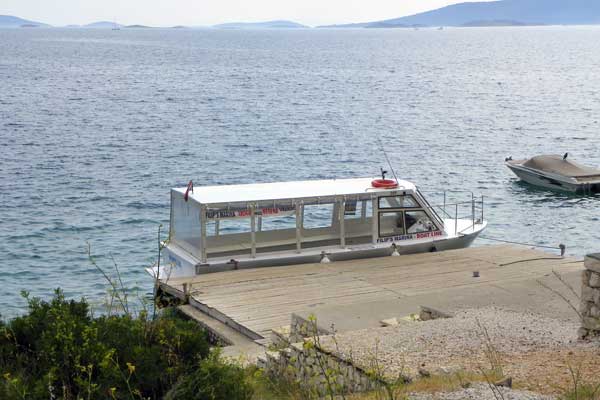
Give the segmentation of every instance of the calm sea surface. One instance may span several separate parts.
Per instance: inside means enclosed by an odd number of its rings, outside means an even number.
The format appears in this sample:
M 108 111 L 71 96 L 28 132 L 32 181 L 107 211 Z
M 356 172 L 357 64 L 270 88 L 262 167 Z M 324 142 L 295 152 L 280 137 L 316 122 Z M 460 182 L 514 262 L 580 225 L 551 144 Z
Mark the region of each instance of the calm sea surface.
M 490 222 L 487 236 L 550 245 L 565 243 L 571 256 L 600 250 L 600 197 L 576 197 L 532 189 L 518 182 L 502 164 L 506 156 L 522 157 L 543 153 L 571 153 L 573 157 L 594 166 L 600 166 L 600 27 L 546 27 L 426 30 L 338 30 L 259 31 L 173 30 L 0 30 L 0 310 L 5 317 L 21 312 L 24 303 L 17 294 L 23 288 L 38 296 L 49 296 L 54 288 L 62 286 L 68 296 L 85 296 L 100 303 L 106 293 L 106 283 L 86 258 L 86 241 L 104 268 L 112 268 L 111 255 L 120 267 L 126 285 L 136 288 L 142 296 L 151 291 L 152 282 L 142 270 L 156 258 L 158 224 L 168 225 L 170 187 L 185 185 L 190 178 L 198 185 L 228 181 L 249 182 L 376 175 L 385 162 L 376 139 L 380 135 L 399 176 L 414 181 L 425 190 L 466 189 L 486 196 L 486 217 Z

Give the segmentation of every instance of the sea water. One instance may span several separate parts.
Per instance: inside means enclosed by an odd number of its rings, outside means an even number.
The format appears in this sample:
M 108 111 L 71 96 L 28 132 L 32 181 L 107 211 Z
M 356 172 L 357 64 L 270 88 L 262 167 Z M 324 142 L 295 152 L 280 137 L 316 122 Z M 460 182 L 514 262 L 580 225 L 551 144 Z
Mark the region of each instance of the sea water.
M 117 263 L 125 285 L 143 297 L 152 291 L 152 282 L 143 269 L 156 260 L 159 224 L 168 229 L 170 188 L 193 180 L 196 185 L 351 177 L 377 175 L 381 166 L 388 169 L 384 149 L 399 177 L 414 181 L 425 193 L 458 189 L 484 196 L 488 237 L 551 246 L 565 243 L 568 255 L 579 257 L 600 249 L 599 197 L 582 197 L 535 189 L 519 182 L 504 165 L 504 157 L 522 158 L 538 154 L 570 152 L 572 158 L 593 166 L 600 166 L 600 27 L 516 27 L 431 30 L 213 30 L 159 29 L 88 30 L 78 29 L 0 29 L 0 309 L 5 317 L 24 311 L 19 291 L 26 290 L 35 296 L 49 297 L 58 286 L 70 297 L 85 296 L 95 304 L 105 299 L 107 283 L 87 257 L 88 244 L 99 266 L 110 271 Z M 476 245 L 491 244 L 485 240 L 477 240 Z

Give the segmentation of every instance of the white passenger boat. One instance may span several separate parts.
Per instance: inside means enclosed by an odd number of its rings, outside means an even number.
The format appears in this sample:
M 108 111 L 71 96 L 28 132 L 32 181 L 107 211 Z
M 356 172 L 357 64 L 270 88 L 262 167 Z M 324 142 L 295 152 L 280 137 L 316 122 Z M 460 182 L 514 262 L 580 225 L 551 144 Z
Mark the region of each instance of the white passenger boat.
M 506 164 L 509 169 L 522 180 L 531 184 L 549 189 L 573 192 L 578 193 L 596 193 L 600 192 L 600 170 L 579 164 L 568 159 L 568 153 L 562 156 L 558 155 L 542 155 L 524 160 L 514 160 L 510 157 L 506 159 Z
M 483 198 L 475 200 L 473 196 L 465 203 L 432 207 L 413 183 L 386 179 L 361 178 L 328 180 L 192 187 L 171 189 L 170 235 L 163 249 L 163 261 L 159 271 L 155 268 L 148 271 L 161 279 L 176 278 L 226 270 L 307 263 L 313 263 L 463 248 L 469 246 L 486 227 L 483 217 Z M 466 209 L 466 217 L 458 217 Z

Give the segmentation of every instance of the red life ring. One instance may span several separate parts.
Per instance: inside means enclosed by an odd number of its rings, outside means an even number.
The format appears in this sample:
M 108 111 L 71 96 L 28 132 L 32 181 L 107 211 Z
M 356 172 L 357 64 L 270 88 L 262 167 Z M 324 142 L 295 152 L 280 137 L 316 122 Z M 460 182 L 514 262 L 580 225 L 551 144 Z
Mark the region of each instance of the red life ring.
M 397 188 L 399 185 L 397 181 L 389 179 L 376 179 L 372 181 L 372 187 L 376 188 L 389 189 Z

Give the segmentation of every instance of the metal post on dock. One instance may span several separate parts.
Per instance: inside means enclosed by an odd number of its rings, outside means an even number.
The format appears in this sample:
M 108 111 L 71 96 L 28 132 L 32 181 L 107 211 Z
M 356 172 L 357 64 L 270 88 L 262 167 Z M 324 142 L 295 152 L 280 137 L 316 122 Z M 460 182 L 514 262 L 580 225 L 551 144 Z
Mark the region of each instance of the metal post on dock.
M 189 301 L 192 285 L 191 283 L 184 282 L 182 285 L 183 292 L 185 301 L 185 303 L 188 303 Z

